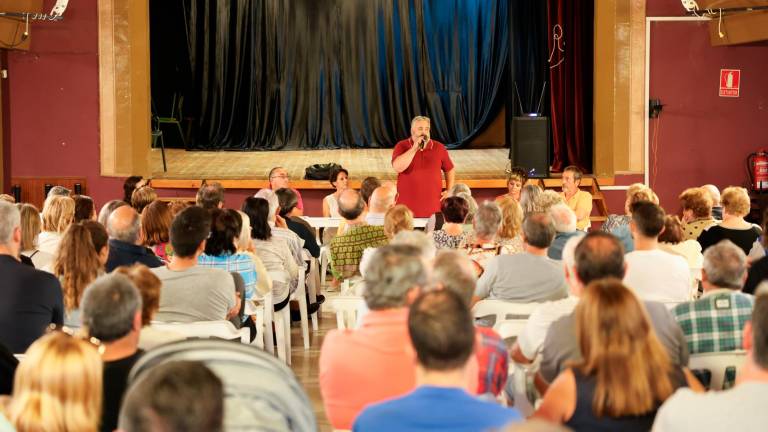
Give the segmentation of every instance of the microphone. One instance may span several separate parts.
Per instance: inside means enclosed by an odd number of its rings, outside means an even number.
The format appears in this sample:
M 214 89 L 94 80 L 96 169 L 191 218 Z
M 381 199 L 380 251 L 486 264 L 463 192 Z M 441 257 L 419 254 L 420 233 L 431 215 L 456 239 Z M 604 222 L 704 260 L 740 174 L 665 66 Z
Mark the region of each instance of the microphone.
M 429 135 L 425 134 L 426 135 L 422 135 L 420 144 L 419 145 L 419 149 L 422 150 L 423 150 L 430 139 Z

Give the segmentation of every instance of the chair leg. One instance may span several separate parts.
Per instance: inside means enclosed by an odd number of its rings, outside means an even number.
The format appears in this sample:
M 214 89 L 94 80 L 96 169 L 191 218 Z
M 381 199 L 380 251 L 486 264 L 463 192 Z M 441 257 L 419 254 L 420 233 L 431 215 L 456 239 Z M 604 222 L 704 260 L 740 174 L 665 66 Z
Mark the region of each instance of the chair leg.
M 324 246 L 321 249 L 320 255 L 321 267 L 320 271 L 321 287 L 325 286 L 326 281 L 326 277 L 329 261 L 329 254 L 330 252 L 328 248 Z
M 309 279 L 307 284 L 309 303 L 312 304 L 317 301 L 318 283 L 318 263 L 316 259 L 311 259 L 309 262 Z M 318 314 L 321 310 L 319 308 L 317 311 L 311 314 L 312 330 L 317 333 L 318 330 Z
M 303 268 L 300 268 L 299 275 L 299 280 L 298 287 L 294 295 L 298 299 L 301 321 L 302 334 L 304 349 L 307 350 L 310 348 L 309 332 L 308 328 L 308 309 L 306 291 L 305 276 Z
M 291 365 L 290 354 L 290 320 L 289 307 L 287 306 L 275 314 L 275 331 L 277 339 L 277 350 L 279 359 L 288 365 Z
M 164 139 L 162 134 L 160 135 L 159 136 L 159 140 L 161 148 L 161 153 L 163 165 L 163 172 L 167 172 L 166 158 L 165 154 Z

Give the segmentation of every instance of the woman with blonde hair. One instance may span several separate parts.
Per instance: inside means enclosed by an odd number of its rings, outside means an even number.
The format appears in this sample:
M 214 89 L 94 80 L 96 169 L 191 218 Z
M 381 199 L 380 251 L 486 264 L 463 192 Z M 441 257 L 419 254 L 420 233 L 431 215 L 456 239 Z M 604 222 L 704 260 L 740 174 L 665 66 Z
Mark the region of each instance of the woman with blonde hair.
M 653 202 L 658 204 L 658 200 L 654 192 L 648 187 L 641 183 L 634 183 L 628 187 L 626 194 L 625 205 L 624 207 L 625 213 L 621 215 L 615 214 L 609 215 L 601 227 L 602 231 L 608 232 L 616 236 L 622 243 L 624 247 L 625 253 L 634 251 L 634 241 L 631 234 L 629 225 L 631 220 L 631 209 L 634 204 L 642 201 Z
M 760 227 L 746 221 L 744 217 L 749 214 L 751 207 L 751 201 L 746 188 L 732 186 L 724 189 L 721 195 L 721 202 L 723 209 L 723 221 L 718 225 L 714 225 L 702 232 L 698 239 L 704 253 L 708 247 L 716 244 L 722 240 L 727 239 L 731 241 L 742 249 L 746 255 L 750 254 L 751 248 L 762 232 Z
M 538 207 L 538 203 L 539 197 L 543 192 L 542 188 L 534 184 L 530 184 L 522 186 L 519 203 L 523 211 L 524 216 L 531 213 L 542 212 Z
M 96 432 L 101 415 L 102 399 L 102 361 L 97 349 L 91 343 L 61 332 L 54 332 L 42 337 L 32 344 L 19 364 L 15 377 L 13 394 L 4 414 L 14 428 L 20 432 L 33 431 L 58 432 Z
M 523 210 L 518 201 L 510 197 L 506 197 L 498 202 L 502 215 L 501 224 L 497 236 L 497 242 L 502 246 L 501 254 L 515 254 L 524 252 L 523 246 L 522 233 Z
M 522 188 L 528 180 L 528 175 L 524 168 L 518 167 L 513 167 L 509 172 L 507 181 L 508 193 L 496 197 L 495 201 L 500 201 L 505 198 L 509 197 L 516 201 L 520 201 Z
M 67 196 L 51 196 L 45 202 L 42 213 L 42 231 L 39 235 L 38 240 L 38 247 L 41 251 L 49 253 L 55 257 L 58 254 L 59 244 L 64 233 L 74 220 L 75 208 L 75 201 L 71 198 Z
M 656 335 L 644 307 L 634 294 L 617 279 L 607 278 L 590 283 L 584 290 L 575 311 L 576 323 L 576 334 L 582 358 L 560 374 L 548 389 L 539 408 L 533 416 L 557 423 L 562 423 L 576 431 L 600 431 L 604 430 L 647 431 L 651 429 L 657 409 L 678 387 L 689 385 L 695 392 L 704 390 L 689 371 L 673 366 L 665 349 Z
M 143 186 L 133 191 L 130 204 L 140 214 L 142 213 L 143 209 L 151 203 L 157 200 L 158 196 L 156 192 L 152 187 L 148 186 Z
M 59 279 L 62 288 L 65 308 L 65 324 L 69 327 L 81 327 L 81 322 L 79 309 L 82 296 L 87 286 L 103 273 L 109 253 L 107 232 L 102 225 L 94 221 L 88 220 L 71 225 L 64 235 L 60 247 L 60 252 L 54 263 L 53 272 Z
M 42 251 L 37 247 L 39 234 L 41 233 L 41 220 L 40 215 L 36 207 L 30 204 L 19 204 L 21 227 L 21 254 L 31 259 L 36 269 L 52 272 L 52 267 L 54 259 L 53 255 Z
M 173 219 L 170 208 L 166 202 L 157 200 L 151 203 L 144 208 L 141 214 L 141 228 L 143 232 L 144 246 L 149 248 L 164 262 L 168 262 L 173 253 L 172 247 L 170 243 L 170 227 Z
M 385 214 L 384 219 L 384 231 L 386 236 L 391 240 L 395 235 L 401 231 L 409 231 L 414 229 L 413 213 L 408 207 L 402 204 L 397 204 L 389 209 Z

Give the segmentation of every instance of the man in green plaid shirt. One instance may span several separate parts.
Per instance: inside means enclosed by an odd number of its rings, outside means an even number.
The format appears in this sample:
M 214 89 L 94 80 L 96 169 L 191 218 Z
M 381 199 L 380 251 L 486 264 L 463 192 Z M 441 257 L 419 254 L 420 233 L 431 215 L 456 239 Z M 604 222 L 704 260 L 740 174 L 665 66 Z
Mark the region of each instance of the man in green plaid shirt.
M 724 240 L 707 249 L 704 255 L 704 263 L 702 284 L 704 291 L 703 297 L 695 301 L 677 305 L 672 312 L 683 331 L 691 354 L 728 351 L 742 349 L 742 336 L 745 323 L 750 320 L 754 303 L 753 296 L 741 293 L 740 290 L 746 278 L 746 257 L 743 251 L 728 240 Z

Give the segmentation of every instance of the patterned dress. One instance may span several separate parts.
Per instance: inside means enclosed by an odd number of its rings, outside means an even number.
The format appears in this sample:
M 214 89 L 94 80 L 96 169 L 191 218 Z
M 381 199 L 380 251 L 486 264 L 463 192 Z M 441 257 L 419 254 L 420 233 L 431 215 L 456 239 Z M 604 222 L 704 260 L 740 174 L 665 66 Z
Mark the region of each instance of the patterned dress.
M 458 235 L 450 235 L 446 233 L 442 228 L 438 230 L 434 230 L 432 234 L 434 243 L 437 249 L 458 249 L 462 244 L 466 242 L 467 233 L 463 232 Z
M 330 245 L 331 260 L 331 269 L 333 276 L 340 280 L 347 279 L 359 275 L 359 265 L 362 258 L 363 252 L 366 248 L 376 248 L 380 246 L 386 245 L 389 241 L 385 234 L 383 226 L 374 226 L 365 224 L 348 228 L 347 232 L 333 238 Z

